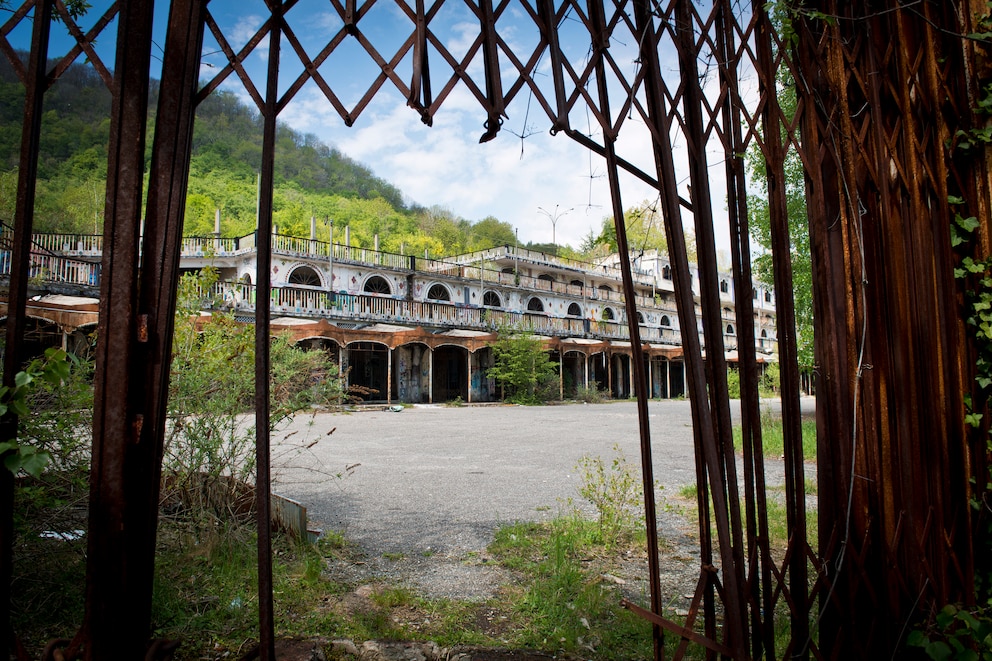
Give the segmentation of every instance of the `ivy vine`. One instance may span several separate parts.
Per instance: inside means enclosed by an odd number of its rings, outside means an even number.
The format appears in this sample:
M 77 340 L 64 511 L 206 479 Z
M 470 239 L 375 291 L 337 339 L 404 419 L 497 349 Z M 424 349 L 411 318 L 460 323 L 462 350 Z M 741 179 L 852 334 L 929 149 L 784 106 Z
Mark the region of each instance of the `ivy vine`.
M 959 605 L 946 605 L 927 628 L 913 631 L 907 639 L 908 646 L 920 648 L 934 660 L 992 661 L 992 507 L 988 501 L 992 488 L 992 467 L 987 460 L 992 454 L 992 434 L 986 415 L 992 387 L 992 256 L 976 256 L 979 250 L 976 234 L 983 223 L 975 216 L 962 213 L 967 207 L 967 200 L 958 196 L 949 196 L 948 203 L 955 211 L 950 227 L 951 244 L 957 255 L 954 277 L 959 282 L 963 300 L 963 317 L 966 329 L 975 349 L 975 381 L 973 391 L 963 393 L 965 423 L 979 439 L 983 439 L 988 473 L 971 480 L 973 497 L 970 503 L 974 514 L 975 608 L 966 608 Z M 974 128 L 957 131 L 949 147 L 955 156 L 983 160 L 992 146 L 992 85 L 987 78 L 981 83 L 979 97 L 973 110 L 978 120 Z M 978 30 L 968 36 L 986 49 L 992 46 L 992 3 L 988 3 L 988 14 L 978 18 Z

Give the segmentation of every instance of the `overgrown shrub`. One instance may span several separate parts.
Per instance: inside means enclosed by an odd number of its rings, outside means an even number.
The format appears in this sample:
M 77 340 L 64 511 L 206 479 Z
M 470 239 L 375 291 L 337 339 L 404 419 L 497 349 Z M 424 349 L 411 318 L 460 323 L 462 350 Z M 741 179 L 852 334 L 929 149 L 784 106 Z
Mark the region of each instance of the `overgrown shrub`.
M 605 397 L 599 389 L 597 381 L 593 381 L 587 386 L 581 386 L 576 389 L 575 398 L 577 400 L 586 403 L 600 403 L 604 401 Z
M 727 381 L 729 397 L 732 399 L 739 399 L 741 396 L 741 383 L 739 370 L 734 368 L 728 368 L 727 373 Z
M 556 365 L 551 362 L 540 338 L 531 334 L 512 329 L 501 329 L 498 334 L 498 339 L 492 346 L 494 365 L 487 370 L 487 375 L 495 380 L 504 392 L 504 400 L 520 404 L 534 404 L 559 398 Z M 554 380 L 553 398 L 551 394 L 552 389 L 548 384 Z
M 170 387 L 169 413 L 163 469 L 163 504 L 168 512 L 236 518 L 251 512 L 255 467 L 255 424 L 251 412 L 254 400 L 255 326 L 240 323 L 227 313 L 214 313 L 208 321 L 201 321 L 198 314 L 201 292 L 208 291 L 216 275 L 208 270 L 200 274 L 182 277 L 173 347 Z M 270 348 L 271 378 L 270 429 L 274 429 L 297 411 L 313 405 L 334 405 L 341 401 L 341 385 L 336 367 L 324 351 L 305 351 L 290 344 L 286 336 L 272 337 Z
M 15 477 L 13 521 L 17 541 L 14 550 L 11 590 L 11 611 L 14 628 L 26 645 L 50 639 L 53 635 L 71 636 L 82 615 L 82 590 L 72 588 L 83 583 L 86 540 L 81 531 L 85 529 L 92 426 L 92 362 L 79 360 L 59 349 L 48 349 L 44 358 L 34 359 L 17 378 L 19 392 L 11 399 L 6 391 L 3 402 L 19 415 L 17 450 L 6 458 L 16 460 L 0 466 L 0 470 L 13 470 Z
M 580 495 L 594 506 L 598 513 L 599 531 L 604 545 L 611 547 L 631 537 L 636 529 L 643 524 L 643 502 L 644 494 L 639 468 L 629 462 L 619 445 L 615 444 L 613 448 L 615 455 L 608 464 L 600 456 L 582 455 L 575 469 L 579 471 L 581 482 L 579 489 Z

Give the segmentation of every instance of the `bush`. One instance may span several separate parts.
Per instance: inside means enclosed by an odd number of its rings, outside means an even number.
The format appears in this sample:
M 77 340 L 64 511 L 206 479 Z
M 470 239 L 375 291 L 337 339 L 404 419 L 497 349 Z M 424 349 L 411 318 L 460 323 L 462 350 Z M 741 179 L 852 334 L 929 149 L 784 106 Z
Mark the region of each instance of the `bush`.
M 604 545 L 611 547 L 632 536 L 636 528 L 643 523 L 643 487 L 638 467 L 629 463 L 619 445 L 615 444 L 613 448 L 615 456 L 608 466 L 600 456 L 582 455 L 576 467 L 581 476 L 580 495 L 594 506 L 598 513 L 599 531 Z
M 596 381 L 592 381 L 588 386 L 581 386 L 576 390 L 575 399 L 585 403 L 600 403 L 606 400 L 605 398 L 600 390 Z
M 214 313 L 208 322 L 201 324 L 193 312 L 198 310 L 199 292 L 208 290 L 213 274 L 209 271 L 195 276 L 184 276 L 181 283 L 171 366 L 169 413 L 163 469 L 163 501 L 167 510 L 174 513 L 207 514 L 225 519 L 250 514 L 255 470 L 255 421 L 246 415 L 254 406 L 254 326 L 235 321 L 229 314 Z M 314 405 L 333 405 L 341 402 L 341 387 L 337 369 L 324 351 L 305 351 L 290 344 L 286 336 L 278 336 L 271 339 L 271 408 L 268 422 L 272 430 L 299 410 Z
M 729 397 L 732 399 L 740 399 L 741 395 L 741 385 L 740 372 L 735 368 L 728 368 L 727 375 L 727 381 Z
M 549 400 L 541 398 L 559 398 L 555 364 L 551 362 L 548 353 L 544 350 L 542 340 L 534 335 L 512 330 L 499 330 L 497 341 L 492 346 L 494 365 L 487 370 L 487 375 L 495 380 L 504 391 L 504 400 L 520 404 L 534 404 Z M 548 384 L 554 380 L 554 396 L 550 396 L 551 389 Z

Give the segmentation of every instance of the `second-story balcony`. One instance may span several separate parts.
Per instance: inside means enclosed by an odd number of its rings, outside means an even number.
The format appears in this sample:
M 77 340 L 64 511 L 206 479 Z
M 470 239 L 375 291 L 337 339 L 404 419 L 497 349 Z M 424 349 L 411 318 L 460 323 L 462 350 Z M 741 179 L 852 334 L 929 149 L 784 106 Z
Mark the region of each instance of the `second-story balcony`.
M 630 334 L 626 324 L 609 321 L 591 321 L 587 319 L 568 317 L 554 317 L 539 313 L 516 312 L 435 301 L 418 301 L 371 295 L 342 294 L 301 287 L 278 287 L 271 290 L 271 312 L 277 314 L 305 318 L 323 318 L 334 321 L 401 324 L 448 330 L 459 328 L 494 332 L 504 328 L 514 328 L 552 337 L 585 337 L 608 340 L 629 340 Z M 201 294 L 208 305 L 238 313 L 255 313 L 256 286 L 243 283 L 220 282 Z M 660 344 L 681 345 L 681 333 L 674 328 L 640 326 L 641 341 Z

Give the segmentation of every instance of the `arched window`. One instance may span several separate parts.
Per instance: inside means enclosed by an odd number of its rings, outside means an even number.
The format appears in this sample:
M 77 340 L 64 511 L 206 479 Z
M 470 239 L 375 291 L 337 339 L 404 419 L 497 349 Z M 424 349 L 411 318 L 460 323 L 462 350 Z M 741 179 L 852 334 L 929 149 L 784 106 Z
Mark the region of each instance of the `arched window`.
M 723 314 L 727 317 L 728 317 L 732 316 L 733 312 L 729 307 L 725 307 L 724 309 L 723 307 Z
M 513 267 L 505 267 L 503 268 L 502 268 L 501 272 L 507 274 L 513 274 L 515 271 Z
M 645 320 L 644 316 L 640 311 L 636 311 L 636 313 L 637 321 L 639 325 L 643 325 L 645 324 Z
M 250 274 L 246 273 L 241 276 L 240 281 L 242 283 L 247 285 L 251 285 L 252 283 L 252 278 Z
M 569 305 L 567 313 L 568 316 L 578 317 L 582 317 L 582 311 L 579 305 L 573 302 Z
M 613 292 L 612 288 L 609 285 L 603 284 L 598 287 L 599 291 L 609 292 Z
M 764 298 L 765 302 L 769 302 L 769 304 L 772 300 L 772 296 L 771 292 L 766 290 L 764 294 Z
M 543 303 L 538 297 L 531 297 L 528 303 L 527 307 L 528 311 L 539 312 L 544 312 L 544 307 Z
M 318 287 L 321 286 L 321 280 L 319 274 L 312 268 L 308 266 L 298 266 L 289 274 L 288 283 L 293 284 Z
M 380 276 L 373 276 L 367 279 L 364 286 L 364 291 L 369 293 L 389 295 L 392 294 L 391 286 L 387 280 Z
M 671 269 L 669 265 L 665 265 L 662 269 L 662 278 L 666 280 L 672 280 L 672 273 Z
M 603 320 L 611 321 L 615 319 L 615 314 L 611 307 L 606 307 L 603 309 L 602 316 Z
M 761 332 L 761 338 L 767 338 L 768 336 L 767 330 L 766 329 L 762 329 Z
M 435 284 L 430 287 L 427 296 L 427 300 L 444 301 L 450 301 L 450 292 L 443 284 Z
M 734 329 L 733 325 L 728 325 L 726 329 L 726 334 L 729 335 L 733 335 L 734 333 Z
M 752 296 L 753 300 L 758 300 L 758 292 L 756 288 L 753 288 L 752 291 Z
M 662 316 L 662 317 L 660 322 L 661 326 L 670 327 L 671 323 L 670 318 L 666 315 Z
M 729 284 L 727 280 L 721 280 L 720 285 L 720 289 L 721 293 L 729 293 Z
M 487 307 L 502 308 L 502 302 L 500 296 L 496 292 L 492 291 L 485 291 L 483 298 L 483 306 Z
M 554 278 L 550 275 L 541 273 L 538 277 L 539 280 L 541 280 L 549 282 L 554 282 Z
M 582 288 L 585 286 L 584 285 L 583 281 L 579 280 L 571 280 L 569 284 L 576 287 Z

